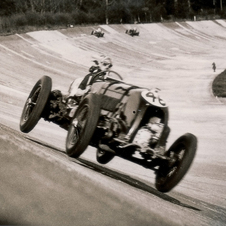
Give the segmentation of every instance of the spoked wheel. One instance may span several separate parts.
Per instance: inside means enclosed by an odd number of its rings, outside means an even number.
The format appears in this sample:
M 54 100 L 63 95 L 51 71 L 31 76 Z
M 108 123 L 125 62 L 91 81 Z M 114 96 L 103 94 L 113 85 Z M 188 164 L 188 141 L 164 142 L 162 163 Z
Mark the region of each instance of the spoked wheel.
M 24 106 L 20 120 L 20 130 L 25 133 L 27 133 L 31 131 L 35 126 L 38 122 L 41 117 L 43 111 L 50 95 L 52 86 L 52 82 L 51 78 L 47 76 L 43 76 L 35 85 L 29 95 Z
M 98 96 L 94 94 L 91 94 L 84 99 L 79 106 L 77 110 L 74 118 L 69 128 L 66 140 L 66 151 L 69 156 L 77 158 L 78 157 L 83 153 L 89 144 L 90 141 L 93 135 L 97 125 L 99 117 L 100 111 L 100 100 Z
M 170 156 L 170 161 L 160 165 L 159 169 L 157 173 L 155 185 L 157 189 L 158 190 L 162 192 L 168 192 L 179 183 L 184 176 L 188 170 L 194 158 L 196 152 L 197 146 L 197 139 L 193 134 L 187 133 L 176 140 L 167 152 L 166 154 L 169 158 Z
M 68 138 L 67 147 L 69 148 L 73 148 L 79 141 L 81 135 L 85 127 L 89 110 L 89 106 L 87 104 L 83 104 L 85 105 L 81 108 L 79 110 L 77 113 L 77 117 L 73 120 L 72 124 L 68 132 Z
M 102 164 L 106 164 L 111 161 L 114 157 L 115 156 L 114 153 L 106 151 L 102 149 L 98 148 L 96 152 L 96 158 L 98 162 Z

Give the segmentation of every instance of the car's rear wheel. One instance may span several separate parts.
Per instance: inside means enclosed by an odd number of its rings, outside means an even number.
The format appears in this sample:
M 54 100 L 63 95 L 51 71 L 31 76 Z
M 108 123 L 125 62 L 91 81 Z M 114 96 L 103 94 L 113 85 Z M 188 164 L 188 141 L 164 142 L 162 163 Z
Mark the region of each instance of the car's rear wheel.
M 51 92 L 52 85 L 52 81 L 50 77 L 46 76 L 44 76 L 39 80 L 37 82 L 31 91 L 28 97 L 24 106 L 20 120 L 20 130 L 25 133 L 29 132 L 33 129 L 40 119 L 43 111 L 45 107 Z
M 114 158 L 115 154 L 111 152 L 103 150 L 104 149 L 98 148 L 96 152 L 96 158 L 98 162 L 102 164 L 106 164 L 112 160 Z
M 179 183 L 184 176 L 187 172 L 194 158 L 196 152 L 197 146 L 197 139 L 193 134 L 187 133 L 176 140 L 166 153 L 167 157 L 170 157 L 171 161 L 161 164 L 157 172 L 156 178 L 155 185 L 157 189 L 158 190 L 162 192 L 168 192 Z
M 78 157 L 83 153 L 89 144 L 92 137 L 96 128 L 99 119 L 100 111 L 100 100 L 98 95 L 92 94 L 91 94 L 84 99 L 79 106 L 75 114 L 75 116 L 69 128 L 66 140 L 66 151 L 69 156 L 77 158 Z

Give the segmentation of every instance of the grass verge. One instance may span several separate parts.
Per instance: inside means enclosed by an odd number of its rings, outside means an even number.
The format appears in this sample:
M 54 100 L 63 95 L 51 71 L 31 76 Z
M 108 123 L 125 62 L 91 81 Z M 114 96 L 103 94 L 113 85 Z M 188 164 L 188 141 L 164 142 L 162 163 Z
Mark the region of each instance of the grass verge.
M 212 88 L 214 96 L 221 97 L 226 97 L 226 70 L 225 70 L 215 78 L 212 85 Z

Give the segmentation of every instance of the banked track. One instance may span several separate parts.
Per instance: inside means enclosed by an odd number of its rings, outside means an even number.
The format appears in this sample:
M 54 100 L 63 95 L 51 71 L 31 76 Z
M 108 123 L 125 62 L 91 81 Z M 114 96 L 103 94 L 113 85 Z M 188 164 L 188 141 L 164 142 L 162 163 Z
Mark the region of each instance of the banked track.
M 91 219 L 94 225 L 121 225 L 129 225 L 136 224 L 146 225 L 152 221 L 160 225 L 188 224 L 190 223 L 204 225 L 222 225 L 226 222 L 225 215 L 226 194 L 225 167 L 226 154 L 224 144 L 224 139 L 226 131 L 225 105 L 213 96 L 211 90 L 211 85 L 215 76 L 225 69 L 226 29 L 226 22 L 223 20 L 209 21 L 157 24 L 143 24 L 137 25 L 140 32 L 140 37 L 130 37 L 124 33 L 131 25 L 101 25 L 105 33 L 104 38 L 97 38 L 89 34 L 94 27 L 77 27 L 55 31 L 40 31 L 14 35 L 0 38 L 0 98 L 1 108 L 0 112 L 1 134 L 0 138 L 2 146 L 1 150 L 2 158 L 1 162 L 2 188 L 8 188 L 8 192 L 3 192 L 1 198 L 4 204 L 0 214 L 1 218 L 12 223 L 34 223 L 59 224 L 63 222 L 69 225 L 76 220 L 82 225 L 90 225 Z M 199 139 L 198 153 L 190 170 L 181 183 L 170 193 L 164 196 L 155 191 L 153 184 L 155 176 L 152 172 L 118 158 L 102 168 L 95 160 L 95 151 L 91 149 L 87 150 L 81 157 L 82 164 L 67 157 L 64 151 L 65 131 L 44 121 L 40 121 L 36 128 L 29 134 L 20 134 L 18 127 L 21 111 L 26 98 L 35 82 L 44 74 L 52 76 L 54 88 L 59 88 L 65 93 L 72 79 L 85 75 L 93 57 L 101 54 L 109 55 L 114 63 L 113 69 L 120 73 L 129 83 L 147 87 L 158 87 L 169 104 L 171 133 L 168 146 L 183 133 L 190 132 L 195 134 Z M 90 190 L 80 194 L 73 194 L 73 187 L 79 186 L 83 187 L 83 182 L 85 187 L 90 186 Z M 107 176 L 123 182 L 121 193 L 116 191 L 119 185 Z M 10 137 L 5 125 L 15 131 Z M 54 173 L 62 169 L 64 173 L 58 177 Z M 216 63 L 217 71 L 213 73 L 212 62 Z M 102 198 L 93 199 L 92 193 L 98 197 L 103 192 Z M 91 190 L 98 184 L 99 192 Z M 108 212 L 104 206 L 104 198 L 109 208 Z M 98 171 L 104 172 L 105 176 L 98 175 Z M 72 197 L 70 201 L 59 201 L 59 199 L 69 199 Z M 113 187 L 108 192 L 108 184 Z M 11 139 L 13 144 L 5 143 Z M 123 175 L 130 178 L 129 183 Z M 88 186 L 89 177 L 93 178 Z M 116 201 L 108 197 L 117 197 Z M 60 202 L 64 211 L 60 211 Z M 139 184 L 138 189 L 132 184 Z M 82 195 L 88 194 L 84 200 Z M 60 197 L 53 202 L 55 196 Z M 140 217 L 132 217 L 139 213 Z M 53 147 L 50 151 L 46 146 Z M 82 191 L 77 187 L 76 192 Z M 80 197 L 75 200 L 74 195 Z M 129 207 L 131 211 L 123 209 Z M 123 216 L 117 212 L 124 212 Z M 23 178 L 26 183 L 22 185 Z M 76 179 L 80 184 L 76 185 Z M 135 198 L 131 198 L 130 192 Z M 45 158 L 49 159 L 46 164 Z M 84 183 L 82 177 L 86 178 Z M 39 218 L 42 214 L 43 220 Z

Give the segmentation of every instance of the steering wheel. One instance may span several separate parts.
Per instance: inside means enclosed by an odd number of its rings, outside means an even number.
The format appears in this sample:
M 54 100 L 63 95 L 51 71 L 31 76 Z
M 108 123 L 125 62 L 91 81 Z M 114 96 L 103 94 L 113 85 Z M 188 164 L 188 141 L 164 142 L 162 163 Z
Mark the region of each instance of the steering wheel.
M 116 79 L 114 78 L 116 75 L 117 79 L 116 77 L 117 81 L 119 78 L 119 80 L 123 80 L 122 76 L 116 72 L 114 71 L 108 71 L 108 77 L 113 78 L 111 79 Z
M 117 72 L 113 71 L 107 71 L 106 74 L 107 75 L 105 75 L 101 78 L 99 77 L 101 73 L 103 73 L 102 71 L 100 72 L 95 75 L 94 76 L 92 79 L 94 81 L 98 78 L 99 80 L 103 80 L 103 81 L 107 79 L 118 80 L 123 80 L 123 79 Z

